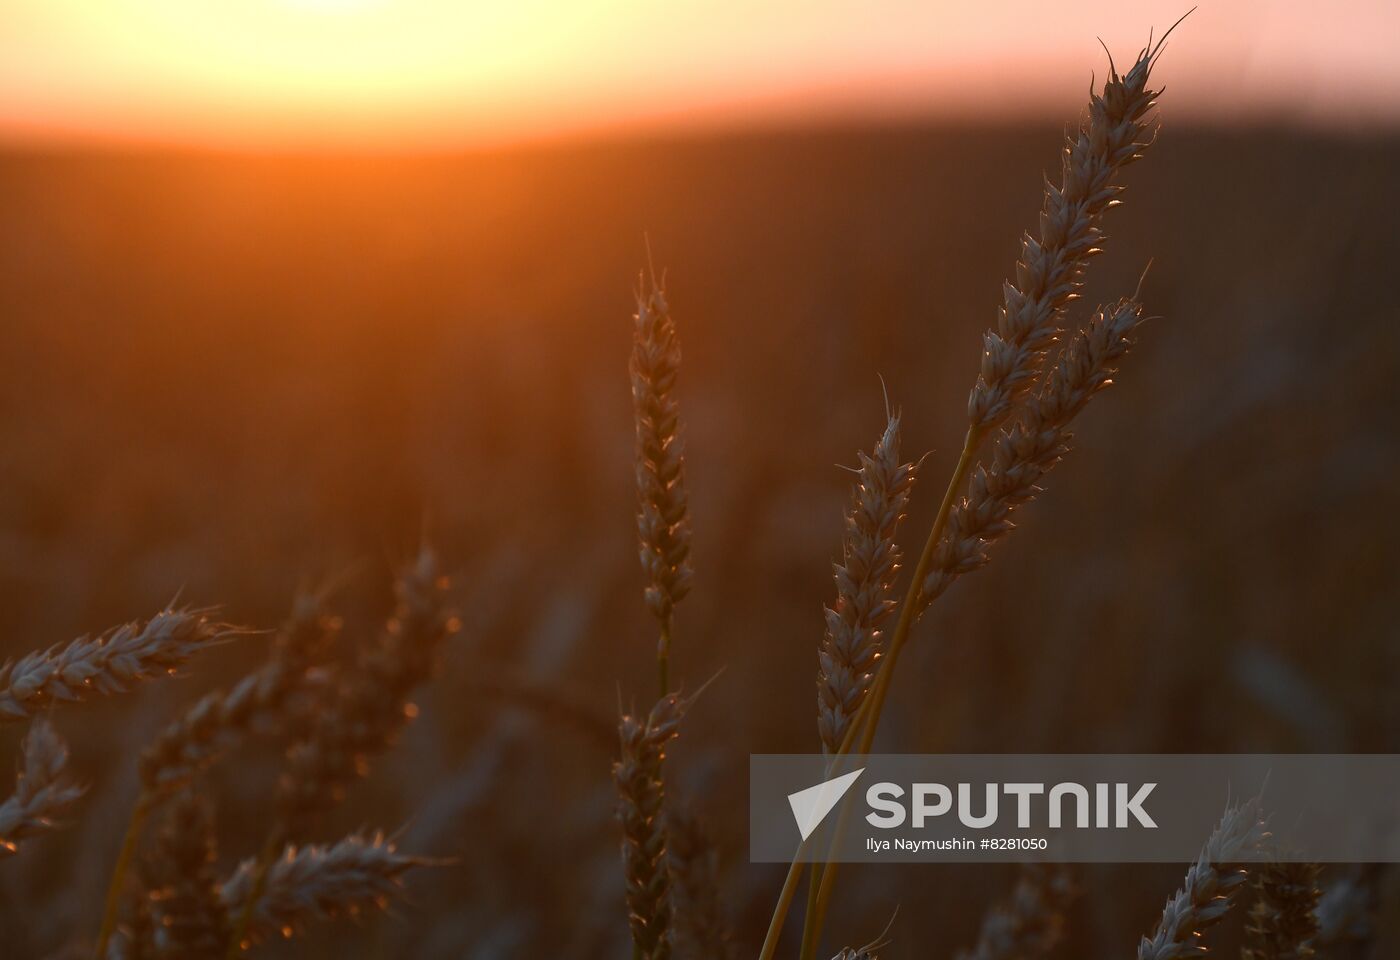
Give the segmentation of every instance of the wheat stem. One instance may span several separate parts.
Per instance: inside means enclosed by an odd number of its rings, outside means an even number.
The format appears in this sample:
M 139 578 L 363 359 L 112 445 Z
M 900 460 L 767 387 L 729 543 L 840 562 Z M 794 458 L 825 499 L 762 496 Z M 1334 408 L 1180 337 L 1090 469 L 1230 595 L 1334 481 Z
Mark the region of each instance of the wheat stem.
M 674 617 L 669 614 L 661 622 L 659 632 L 657 655 L 659 687 L 659 697 L 665 697 L 670 692 L 669 659 Z
M 126 876 L 129 872 L 140 837 L 150 813 L 154 806 L 154 797 L 144 790 L 134 807 L 124 835 L 121 848 L 111 876 L 105 898 L 103 915 L 94 950 L 94 960 L 104 960 L 119 914 Z
M 852 726 L 859 731 L 860 746 L 856 754 L 868 754 L 871 748 L 894 669 L 920 608 L 920 590 L 958 494 L 976 458 L 976 452 L 984 433 L 983 428 L 972 424 L 967 431 L 959 459 L 952 473 L 942 501 L 901 606 L 899 618 L 868 698 L 868 706 Z M 802 960 L 812 960 L 818 948 L 825 916 L 837 873 L 837 864 L 832 858 L 843 834 L 849 812 L 849 805 L 843 802 L 833 837 L 831 851 L 821 873 L 813 909 L 804 922 Z
M 251 867 L 251 878 L 248 891 L 230 934 L 225 955 L 227 960 L 235 960 L 241 955 L 246 943 L 256 909 L 266 890 L 270 870 L 282 847 L 287 832 L 284 822 L 280 817 L 265 838 L 263 846 Z

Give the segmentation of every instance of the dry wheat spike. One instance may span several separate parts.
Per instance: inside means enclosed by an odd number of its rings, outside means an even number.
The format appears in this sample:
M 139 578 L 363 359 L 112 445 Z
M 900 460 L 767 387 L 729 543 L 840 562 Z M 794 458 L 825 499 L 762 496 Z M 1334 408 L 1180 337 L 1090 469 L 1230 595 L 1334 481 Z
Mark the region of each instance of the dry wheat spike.
M 663 285 L 650 273 L 643 275 L 637 297 L 630 371 L 635 423 L 635 462 L 641 566 L 646 576 L 645 601 L 660 626 L 657 653 L 661 695 L 669 691 L 669 654 L 675 606 L 689 591 L 692 575 L 690 560 L 690 527 L 676 386 L 681 358 L 679 341 Z
M 1043 357 L 1062 329 L 1065 308 L 1078 297 L 1088 263 L 1099 251 L 1101 217 L 1115 203 L 1123 188 L 1115 181 L 1123 168 L 1140 157 L 1153 140 L 1153 125 L 1149 117 L 1159 91 L 1148 88 L 1149 76 L 1166 36 L 1154 46 L 1145 47 L 1128 73 L 1120 76 L 1112 65 L 1101 94 L 1092 94 L 1087 117 L 1063 151 L 1061 183 L 1056 187 L 1047 180 L 1038 239 L 1024 234 L 1014 279 L 1003 284 L 1004 304 L 999 308 L 997 329 L 985 332 L 980 373 L 968 399 L 968 413 L 972 429 L 984 433 L 1004 420 L 1035 381 Z
M 305 693 L 310 669 L 323 659 L 338 630 L 339 622 L 325 613 L 319 596 L 305 594 L 297 596 L 290 619 L 278 634 L 268 661 L 229 690 L 210 692 L 171 724 L 142 752 L 140 771 L 144 791 L 152 797 L 178 789 L 249 733 L 263 725 L 284 734 L 306 723 L 289 723 L 286 713 L 299 694 Z
M 825 609 L 826 633 L 819 648 L 817 688 L 818 727 L 824 750 L 831 754 L 838 750 L 871 685 L 880 654 L 883 625 L 896 605 L 892 593 L 901 558 L 895 537 L 915 481 L 916 465 L 900 461 L 900 417 L 891 415 L 871 454 L 859 453 L 850 511 L 846 515 L 842 562 L 833 566 L 838 597 L 832 606 Z
M 210 622 L 206 610 L 166 609 L 144 623 L 128 623 L 96 637 L 84 637 L 29 654 L 0 666 L 0 722 L 25 720 L 55 702 L 78 702 L 93 696 L 124 692 L 136 683 L 173 672 L 200 651 L 226 638 L 233 631 Z
M 673 912 L 667 854 L 667 836 L 663 807 L 665 793 L 663 771 L 666 745 L 678 735 L 680 722 L 691 702 L 673 694 L 660 699 L 644 719 L 629 713 L 622 716 L 619 726 L 621 753 L 612 770 L 619 794 L 618 816 L 623 826 L 622 855 L 629 920 L 634 946 L 641 960 L 667 960 L 671 955 L 671 927 Z
M 1201 942 L 1204 931 L 1224 917 L 1247 878 L 1246 871 L 1237 865 L 1244 856 L 1258 849 L 1268 836 L 1261 813 L 1260 800 L 1256 798 L 1245 803 L 1229 807 L 1198 857 L 1187 873 L 1182 887 L 1166 904 L 1162 917 L 1152 935 L 1141 940 L 1138 950 L 1138 960 L 1173 960 L 1203 956 L 1208 952 Z
M 397 607 L 378 644 L 366 651 L 348 674 L 333 701 L 323 706 L 313 721 L 309 736 L 290 750 L 287 769 L 279 782 L 279 806 L 287 829 L 338 802 L 349 784 L 364 773 L 368 758 L 388 748 L 411 714 L 409 699 L 414 689 L 429 678 L 436 657 L 444 641 L 458 629 L 459 623 L 446 604 L 447 580 L 439 571 L 436 555 L 425 546 L 411 565 L 401 573 L 397 583 Z
M 960 576 L 988 563 L 990 546 L 1015 528 L 1010 518 L 1016 509 L 1041 493 L 1040 480 L 1069 452 L 1071 422 L 1097 393 L 1111 385 L 1119 362 L 1131 348 L 1134 335 L 1143 318 L 1141 306 L 1133 300 L 1124 300 L 1095 312 L 1085 329 L 1075 336 L 1017 421 L 1001 430 L 993 444 L 990 467 L 980 463 L 970 477 L 967 495 L 954 504 L 920 591 L 919 603 L 926 608 Z
M 369 836 L 351 835 L 330 846 L 286 847 L 267 872 L 261 891 L 251 911 L 245 937 L 256 943 L 291 936 L 313 921 L 359 915 L 372 909 L 382 909 L 402 891 L 403 875 L 413 867 L 432 865 L 434 861 L 402 854 L 381 832 Z M 221 897 L 229 917 L 241 916 L 255 887 L 256 863 L 252 859 L 244 861 L 222 886 Z
M 86 789 L 73 783 L 67 771 L 68 748 L 47 718 L 39 717 L 32 722 L 21 749 L 21 765 L 14 793 L 0 805 L 0 858 L 15 854 L 20 842 L 55 829 L 56 819 L 64 816 L 84 793 Z

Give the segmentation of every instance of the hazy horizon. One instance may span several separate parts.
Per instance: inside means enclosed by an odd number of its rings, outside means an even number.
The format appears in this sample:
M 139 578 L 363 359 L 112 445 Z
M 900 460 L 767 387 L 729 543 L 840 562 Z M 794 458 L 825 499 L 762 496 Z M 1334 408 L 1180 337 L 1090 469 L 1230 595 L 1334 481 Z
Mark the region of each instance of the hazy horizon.
M 868 5 L 680 1 L 663 7 L 623 0 L 584 4 L 537 0 L 502 8 L 428 0 L 250 0 L 194 6 L 166 0 L 0 0 L 0 143 L 157 145 L 264 151 L 291 149 L 451 150 L 622 132 L 731 129 L 776 124 L 922 119 L 991 122 L 1037 116 L 1071 118 L 1081 109 L 1091 76 L 1108 67 L 1096 35 L 1121 62 L 1183 14 L 1184 3 L 1085 3 L 1054 10 L 997 0 L 971 8 L 888 0 Z M 1231 0 L 1201 5 L 1173 36 L 1157 75 L 1172 91 L 1167 120 L 1194 123 L 1264 122 L 1347 129 L 1400 126 L 1400 63 L 1384 49 L 1400 24 L 1393 5 L 1367 0 L 1336 5 L 1323 17 L 1298 5 Z

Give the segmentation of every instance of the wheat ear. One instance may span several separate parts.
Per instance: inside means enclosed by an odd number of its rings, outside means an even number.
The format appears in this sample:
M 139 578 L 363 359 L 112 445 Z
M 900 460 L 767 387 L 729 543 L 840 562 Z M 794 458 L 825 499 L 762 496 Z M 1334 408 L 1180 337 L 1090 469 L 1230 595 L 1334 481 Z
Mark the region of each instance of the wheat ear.
M 619 794 L 618 816 L 623 828 L 622 854 L 629 919 L 635 955 L 640 960 L 667 960 L 671 955 L 671 924 L 673 912 L 667 854 L 667 834 L 663 812 L 664 793 L 663 763 L 667 744 L 678 735 L 679 725 L 691 701 L 672 694 L 658 701 L 645 719 L 625 713 L 619 723 L 620 758 L 612 770 Z
M 1097 393 L 1111 385 L 1119 362 L 1130 350 L 1136 330 L 1143 318 L 1141 306 L 1133 300 L 1123 300 L 1107 308 L 1100 308 L 1065 350 L 1018 421 L 1000 431 L 993 445 L 990 466 L 979 464 L 972 472 L 967 495 L 954 504 L 920 591 L 919 605 L 926 608 L 960 576 L 988 563 L 990 546 L 1015 528 L 1010 517 L 1019 506 L 1034 499 L 1041 491 L 1040 480 L 1069 452 L 1071 422 Z
M 895 917 L 892 917 L 885 929 L 876 939 L 861 947 L 852 948 L 850 947 L 844 948 L 831 960 L 878 960 L 877 952 L 887 946 L 891 941 L 888 937 L 889 931 L 893 925 Z
M 434 861 L 402 854 L 381 832 L 367 837 L 355 834 L 329 846 L 286 847 L 265 874 L 260 893 L 256 893 L 258 866 L 255 860 L 245 860 L 222 886 L 221 899 L 229 917 L 249 913 L 246 937 L 256 943 L 290 936 L 313 921 L 359 915 L 370 910 L 386 908 L 388 901 L 401 892 L 403 875 L 413 867 L 431 865 Z
M 154 956 L 160 960 L 220 960 L 225 953 L 230 932 L 227 913 L 220 898 L 218 880 L 213 868 L 217 852 L 213 831 L 212 808 L 208 801 L 187 790 L 180 793 L 168 807 L 165 822 L 159 832 L 149 871 L 152 881 L 149 895 L 153 925 Z
M 896 605 L 892 595 L 894 579 L 899 569 L 900 553 L 894 537 L 903 517 L 916 476 L 916 465 L 900 462 L 900 420 L 891 415 L 870 456 L 860 452 L 850 511 L 846 514 L 842 562 L 833 566 L 838 597 L 832 606 L 825 609 L 826 633 L 819 648 L 817 688 L 818 730 L 826 753 L 836 753 L 869 691 L 880 654 L 883 637 L 882 626 Z
M 65 815 L 83 794 L 84 788 L 73 783 L 68 773 L 68 748 L 47 718 L 39 717 L 32 722 L 22 746 L 21 765 L 14 793 L 0 805 L 0 858 L 15 854 L 20 842 L 53 830 L 56 826 L 55 820 Z
M 1075 886 L 1068 870 L 1037 864 L 1026 864 L 1008 900 L 991 907 L 984 917 L 977 943 L 972 950 L 959 952 L 958 960 L 1031 960 L 1048 955 L 1063 936 L 1066 910 L 1076 894 Z
M 674 607 L 689 591 L 692 574 L 690 560 L 690 529 L 676 386 L 681 360 L 679 340 L 663 286 L 650 274 L 643 276 L 638 296 L 630 368 L 637 452 L 635 457 L 641 566 L 647 578 L 644 600 L 660 626 L 657 653 L 661 696 L 669 693 L 669 652 L 674 623 Z
M 259 726 L 286 728 L 284 713 L 291 702 L 305 687 L 309 670 L 323 658 L 338 630 L 339 621 L 325 614 L 320 597 L 306 593 L 296 598 L 290 619 L 278 634 L 269 660 L 228 691 L 215 691 L 205 696 L 166 729 L 143 752 L 139 766 L 143 789 L 151 796 L 166 794 L 180 787 Z
M 1127 74 L 1119 76 L 1110 59 L 1110 73 L 1101 93 L 1091 95 L 1087 117 L 1063 151 L 1059 186 L 1046 182 L 1038 239 L 1025 233 L 1014 279 L 1005 282 L 996 330 L 986 331 L 979 376 L 968 400 L 970 426 L 982 433 L 1003 422 L 1036 379 L 1042 358 L 1062 328 L 1065 308 L 1077 299 L 1089 261 L 1100 252 L 1100 221 L 1124 188 L 1115 181 L 1123 168 L 1140 157 L 1153 140 L 1153 125 L 1149 117 L 1159 91 L 1148 88 L 1150 74 L 1166 36 L 1154 46 L 1143 49 Z
M 246 931 L 254 921 L 264 883 L 270 879 L 274 859 L 286 840 L 307 818 L 340 802 L 348 785 L 367 771 L 369 758 L 389 748 L 414 712 L 409 698 L 416 687 L 428 679 L 440 647 L 461 625 L 446 605 L 447 579 L 440 573 L 436 554 L 425 545 L 412 565 L 401 573 L 396 583 L 397 605 L 379 643 L 362 655 L 341 686 L 334 700 L 323 706 L 315 718 L 308 736 L 289 751 L 287 767 L 279 781 L 277 814 L 252 869 L 248 891 L 233 926 L 227 957 L 236 959 L 249 939 Z
M 666 815 L 668 861 L 674 893 L 673 941 L 676 960 L 731 960 L 736 954 L 725 909 L 721 899 L 718 852 L 702 820 L 692 808 L 678 809 L 673 805 Z
M 413 713 L 409 699 L 414 689 L 429 678 L 436 657 L 444 641 L 460 626 L 446 604 L 447 581 L 439 571 L 436 555 L 425 546 L 414 562 L 397 578 L 397 607 L 378 644 L 364 653 L 345 679 L 333 702 L 320 710 L 306 739 L 291 750 L 287 769 L 279 783 L 280 809 L 288 827 L 339 802 L 347 786 L 364 773 L 369 757 L 388 748 Z
M 1154 44 L 1148 42 L 1127 74 L 1119 75 L 1110 58 L 1110 72 L 1101 94 L 1091 95 L 1088 116 L 1064 152 L 1060 187 L 1047 183 L 1039 240 L 1026 236 L 1014 283 L 1006 282 L 997 327 L 985 335 L 980 372 L 968 400 L 969 421 L 960 454 L 915 569 L 884 657 L 862 711 L 837 753 L 870 751 L 895 666 L 915 620 L 930 602 L 922 596 L 925 579 L 935 572 L 932 563 L 951 512 L 986 435 L 1008 417 L 1035 382 L 1044 354 L 1056 340 L 1066 306 L 1076 298 L 1089 260 L 1098 253 L 1099 223 L 1104 212 L 1115 203 L 1122 188 L 1115 182 L 1118 173 L 1152 142 L 1150 114 L 1158 92 L 1146 86 L 1166 38 L 1166 34 Z M 796 859 L 791 864 L 768 927 L 759 960 L 772 960 L 805 865 Z M 800 960 L 814 958 L 837 870 L 831 865 L 821 871 L 820 884 L 805 928 Z
M 1141 940 L 1138 950 L 1138 960 L 1172 960 L 1204 956 L 1208 952 L 1201 942 L 1204 931 L 1224 917 L 1247 878 L 1245 870 L 1237 866 L 1242 856 L 1258 849 L 1268 836 L 1261 816 L 1259 799 L 1255 798 L 1243 804 L 1229 807 L 1197 859 L 1187 873 L 1182 887 L 1166 904 L 1162 917 L 1152 935 Z
M 217 691 L 206 695 L 144 750 L 138 766 L 143 787 L 129 819 L 123 843 L 109 883 L 102 924 L 97 941 L 97 957 L 101 958 L 115 927 L 126 876 L 147 819 L 162 801 L 210 764 L 259 721 L 286 719 L 286 708 L 306 678 L 307 666 L 323 653 L 336 624 L 321 613 L 318 599 L 308 595 L 297 599 L 290 619 L 277 638 L 271 660 L 228 692 Z
M 1255 881 L 1256 899 L 1249 916 L 1245 946 L 1241 954 L 1242 960 L 1305 960 L 1314 956 L 1319 927 L 1317 911 L 1320 895 L 1318 880 L 1320 869 L 1317 864 L 1301 862 L 1277 862 L 1265 865 L 1257 873 Z
M 81 701 L 95 696 L 124 692 L 137 683 L 174 671 L 197 653 L 229 636 L 230 629 L 210 623 L 207 610 L 167 609 L 144 623 L 129 623 L 96 637 L 85 637 L 37 651 L 0 666 L 0 721 L 23 721 L 53 703 Z

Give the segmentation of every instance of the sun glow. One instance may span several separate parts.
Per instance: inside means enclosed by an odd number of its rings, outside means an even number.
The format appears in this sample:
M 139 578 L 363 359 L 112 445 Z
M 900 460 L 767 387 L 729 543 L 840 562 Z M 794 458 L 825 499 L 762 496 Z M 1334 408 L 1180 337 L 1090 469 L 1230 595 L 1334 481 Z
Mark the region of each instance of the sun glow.
M 0 137 L 154 140 L 229 146 L 366 146 L 403 150 L 488 142 L 634 123 L 684 125 L 740 118 L 914 110 L 983 118 L 994 112 L 1060 116 L 1077 106 L 1102 53 L 1090 38 L 1100 35 L 1114 52 L 1129 56 L 1145 41 L 1148 25 L 1164 26 L 1181 14 L 1181 0 L 1088 0 L 1067 10 L 1013 0 L 986 0 L 976 5 L 940 0 L 809 0 L 265 0 L 0 0 Z M 1283 110 L 1328 118 L 1400 113 L 1400 62 L 1385 45 L 1400 20 L 1392 0 L 1339 0 L 1349 12 L 1318 20 L 1266 0 L 1226 0 L 1201 7 L 1177 36 L 1166 61 L 1178 110 L 1226 116 Z

